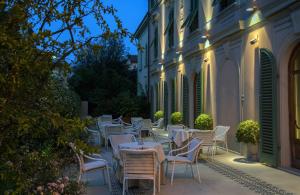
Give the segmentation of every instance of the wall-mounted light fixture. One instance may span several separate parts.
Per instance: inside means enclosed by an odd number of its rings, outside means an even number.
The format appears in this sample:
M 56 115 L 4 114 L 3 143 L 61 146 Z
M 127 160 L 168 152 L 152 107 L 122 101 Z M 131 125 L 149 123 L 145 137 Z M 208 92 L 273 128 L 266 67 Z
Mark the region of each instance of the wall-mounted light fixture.
M 253 12 L 257 10 L 256 1 L 257 0 L 253 0 L 252 4 L 250 5 L 248 5 L 250 6 L 246 8 L 246 11 L 249 12 Z
M 205 63 L 208 62 L 209 59 L 208 58 L 204 58 L 204 61 Z
M 259 38 L 258 40 L 258 34 L 256 37 L 250 40 L 250 44 L 253 45 L 258 42 Z
M 178 55 L 182 54 L 182 50 L 177 50 L 176 53 Z
M 201 38 L 206 39 L 209 37 L 206 35 L 202 35 Z
M 161 69 L 162 73 L 164 70 L 164 66 L 165 65 L 161 64 Z

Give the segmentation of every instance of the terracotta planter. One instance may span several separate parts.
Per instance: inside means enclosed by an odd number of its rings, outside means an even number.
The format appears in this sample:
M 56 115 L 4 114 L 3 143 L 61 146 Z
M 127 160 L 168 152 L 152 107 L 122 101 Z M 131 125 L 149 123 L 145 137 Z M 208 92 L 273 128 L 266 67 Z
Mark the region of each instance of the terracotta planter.
M 253 161 L 257 161 L 259 160 L 258 153 L 258 144 L 254 144 L 248 143 L 247 146 L 247 159 Z

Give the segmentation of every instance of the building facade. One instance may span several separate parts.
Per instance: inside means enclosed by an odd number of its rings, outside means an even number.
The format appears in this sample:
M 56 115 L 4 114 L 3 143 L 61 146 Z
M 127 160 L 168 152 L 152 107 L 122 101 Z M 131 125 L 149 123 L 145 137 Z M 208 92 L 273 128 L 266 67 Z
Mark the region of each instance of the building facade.
M 149 68 L 148 70 L 149 62 L 149 57 L 148 59 L 149 54 L 148 35 L 148 31 L 149 17 L 148 13 L 147 13 L 140 24 L 136 31 L 134 35 L 138 41 L 138 43 L 140 47 L 138 53 L 137 74 L 137 95 L 140 96 L 146 96 L 149 92 L 148 93 L 149 73 Z
M 160 110 L 164 110 L 167 121 L 172 112 L 179 111 L 183 113 L 185 126 L 193 127 L 194 119 L 201 113 L 207 113 L 213 115 L 214 125 L 227 125 L 231 127 L 228 137 L 229 149 L 240 153 L 244 147 L 236 141 L 235 135 L 238 123 L 249 118 L 260 122 L 260 161 L 270 165 L 286 168 L 295 168 L 300 169 L 300 15 L 300 3 L 296 0 L 180 0 L 149 0 L 149 6 L 147 27 L 148 37 L 148 49 L 149 95 L 153 112 Z

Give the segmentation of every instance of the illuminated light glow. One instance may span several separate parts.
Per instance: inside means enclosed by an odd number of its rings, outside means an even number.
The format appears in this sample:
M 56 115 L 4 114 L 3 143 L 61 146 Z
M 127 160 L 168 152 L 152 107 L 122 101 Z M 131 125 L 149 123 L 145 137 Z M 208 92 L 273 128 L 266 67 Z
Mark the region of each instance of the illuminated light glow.
M 161 54 L 161 59 L 164 60 L 164 53 Z
M 183 46 L 183 42 L 181 36 L 180 37 L 181 40 L 179 42 L 179 48 L 182 48 Z
M 161 68 L 162 73 L 164 70 L 164 65 L 162 63 Z
M 178 60 L 181 61 L 182 61 L 182 58 L 183 60 L 182 54 L 180 54 Z
M 207 48 L 211 46 L 211 45 L 208 39 L 205 41 L 204 49 L 205 48 Z
M 205 29 L 208 31 L 211 30 L 211 21 L 208 21 L 205 25 Z
M 256 11 L 253 15 L 250 20 L 249 25 L 250 26 L 254 25 L 262 21 L 262 16 L 261 12 L 257 11 Z
M 248 12 L 252 12 L 256 9 L 254 7 L 250 7 L 245 10 Z
M 206 39 L 208 37 L 206 35 L 202 35 L 201 38 Z

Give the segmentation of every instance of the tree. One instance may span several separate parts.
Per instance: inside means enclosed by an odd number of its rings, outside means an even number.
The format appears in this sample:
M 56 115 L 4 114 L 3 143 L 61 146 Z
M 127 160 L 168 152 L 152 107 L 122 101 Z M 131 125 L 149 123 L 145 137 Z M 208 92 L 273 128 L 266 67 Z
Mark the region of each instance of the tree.
M 112 39 L 104 40 L 104 39 L 99 42 L 84 48 L 77 54 L 79 60 L 78 61 L 73 70 L 73 74 L 69 81 L 73 88 L 81 97 L 81 98 L 89 101 L 90 114 L 94 116 L 98 116 L 102 114 L 113 114 L 114 116 L 127 115 L 139 115 L 143 113 L 147 114 L 147 109 L 145 109 L 143 98 L 136 97 L 136 90 L 137 86 L 136 75 L 136 70 L 128 71 L 127 58 L 128 54 L 127 53 L 122 39 Z
M 76 117 L 76 106 L 69 103 L 76 99 L 74 94 L 63 81 L 56 76 L 57 72 L 65 78 L 71 69 L 65 59 L 77 50 L 100 38 L 107 39 L 111 37 L 122 37 L 128 35 L 127 29 L 123 29 L 121 22 L 115 14 L 116 10 L 110 6 L 105 6 L 101 0 L 22 0 L 8 1 L 0 1 L 0 154 L 0 194 L 12 193 L 17 194 L 28 194 L 35 193 L 38 186 L 44 188 L 48 192 L 45 186 L 50 182 L 55 181 L 58 177 L 63 175 L 63 169 L 74 159 L 74 154 L 69 151 L 68 142 L 74 142 L 81 148 L 88 151 L 93 151 L 85 143 L 87 136 L 83 129 L 86 124 Z M 89 35 L 89 28 L 85 22 L 88 17 L 92 18 L 99 29 L 100 35 Z M 115 31 L 111 32 L 104 18 L 106 14 L 114 16 L 118 27 Z M 63 33 L 69 35 L 62 38 Z M 75 189 L 74 194 L 80 193 Z

